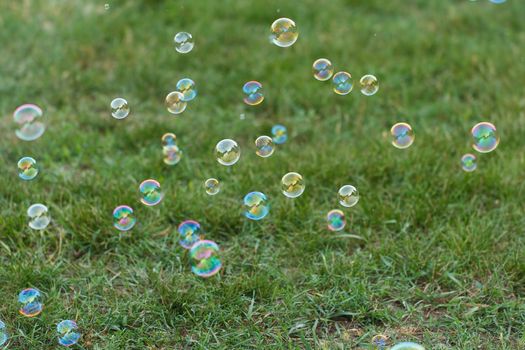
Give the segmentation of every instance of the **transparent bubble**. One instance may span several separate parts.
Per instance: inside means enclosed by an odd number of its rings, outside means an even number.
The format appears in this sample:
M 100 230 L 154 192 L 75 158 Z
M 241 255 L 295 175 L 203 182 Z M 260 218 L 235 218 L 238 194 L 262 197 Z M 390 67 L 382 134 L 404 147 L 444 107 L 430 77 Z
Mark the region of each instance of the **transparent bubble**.
M 179 242 L 182 247 L 186 249 L 190 249 L 196 242 L 200 240 L 201 231 L 201 227 L 199 223 L 193 220 L 186 220 L 181 223 L 178 227 L 179 237 Z
M 42 120 L 43 113 L 40 107 L 33 104 L 25 104 L 20 106 L 14 111 L 13 116 L 14 120 L 18 127 L 15 133 L 18 138 L 25 141 L 32 141 L 37 139 L 42 136 L 45 131 L 45 126 Z
M 397 123 L 391 127 L 390 132 L 392 136 L 392 145 L 399 149 L 404 149 L 410 147 L 414 141 L 415 137 L 414 133 L 411 126 L 406 123 Z
M 132 229 L 136 223 L 136 219 L 132 208 L 126 205 L 120 205 L 115 208 L 113 212 L 113 216 L 114 222 L 113 224 L 115 228 L 121 231 L 127 231 Z
M 220 191 L 221 186 L 219 181 L 217 179 L 213 178 L 210 178 L 206 180 L 204 186 L 207 194 L 210 195 L 215 195 L 219 193 Z
M 426 349 L 423 346 L 416 343 L 410 342 L 403 342 L 395 345 L 389 350 L 424 350 Z
M 161 140 L 163 148 L 164 147 L 168 146 L 172 146 L 176 145 L 176 135 L 173 133 L 166 133 L 162 136 Z
M 7 346 L 8 338 L 9 340 L 8 334 L 5 323 L 1 320 L 0 321 L 0 347 L 5 346 Z
M 332 77 L 333 73 L 333 67 L 331 62 L 327 59 L 323 58 L 320 58 L 313 62 L 313 72 L 314 78 L 320 81 L 324 81 L 328 80 Z
M 471 172 L 477 169 L 477 159 L 475 155 L 471 154 L 467 154 L 463 155 L 461 159 L 461 165 L 463 170 L 467 172 Z
M 168 111 L 173 114 L 179 114 L 185 111 L 185 110 L 187 106 L 187 102 L 184 102 L 184 96 L 181 92 L 177 91 L 172 91 L 174 92 L 171 92 L 166 96 L 165 103 L 166 106 Z
M 350 73 L 342 71 L 335 74 L 332 79 L 333 86 L 333 90 L 336 94 L 343 95 L 349 94 L 352 91 L 353 87 L 352 78 Z
M 194 42 L 191 34 L 186 32 L 180 32 L 175 35 L 174 40 L 175 48 L 177 52 L 182 53 L 184 54 L 189 52 L 193 49 L 194 45 Z
M 125 99 L 121 98 L 115 98 L 111 103 L 112 116 L 116 119 L 122 119 L 126 118 L 129 114 L 130 112 L 130 108 L 127 101 Z
M 110 6 L 107 2 L 104 6 L 105 10 L 109 10 L 110 8 Z
M 265 194 L 260 192 L 251 192 L 244 196 L 243 202 L 243 206 L 244 214 L 248 219 L 255 220 L 260 220 L 267 216 L 270 210 L 270 206 L 267 198 Z
M 375 349 L 381 350 L 385 349 L 388 344 L 388 338 L 387 336 L 382 334 L 378 334 L 373 337 L 371 341 L 373 346 L 375 347 Z
M 194 99 L 197 95 L 197 90 L 195 87 L 195 83 L 192 79 L 186 78 L 179 80 L 176 85 L 177 90 L 183 94 L 183 99 L 181 99 L 185 102 L 188 102 Z
M 264 158 L 271 156 L 274 152 L 275 148 L 274 149 L 273 139 L 268 136 L 260 136 L 255 140 L 256 152 L 257 155 Z
M 78 326 L 76 322 L 72 320 L 64 320 L 57 324 L 58 343 L 63 346 L 69 346 L 73 345 L 77 343 L 81 336 L 78 330 Z
M 182 152 L 177 145 L 173 145 L 171 146 L 167 146 L 163 147 L 163 153 L 164 157 L 163 160 L 165 164 L 170 165 L 175 165 L 180 162 L 182 156 Z
M 241 119 L 239 120 L 244 120 L 246 116 L 245 115 L 244 113 L 241 113 L 239 117 Z
M 245 95 L 244 100 L 245 103 L 252 106 L 258 105 L 263 102 L 264 98 L 262 84 L 257 81 L 250 81 L 245 83 L 243 87 L 243 91 Z
M 192 272 L 201 277 L 209 277 L 218 273 L 221 268 L 222 264 L 219 257 L 219 246 L 215 242 L 208 240 L 202 240 L 195 243 L 190 249 L 189 254 Z
M 272 23 L 271 28 L 271 33 L 270 38 L 272 43 L 280 47 L 289 47 L 294 44 L 297 40 L 299 35 L 295 22 L 293 20 L 286 18 L 279 18 Z
M 499 135 L 497 131 L 495 126 L 491 123 L 487 122 L 482 122 L 477 124 L 472 128 L 471 132 L 473 139 L 473 149 L 481 153 L 487 153 L 492 151 L 496 149 L 498 145 L 500 140 Z
M 360 80 L 361 92 L 363 95 L 370 96 L 374 95 L 379 90 L 378 79 L 373 75 L 368 74 L 363 76 Z
M 506 2 L 506 0 L 489 0 L 491 3 L 496 4 L 502 4 Z
M 329 211 L 326 218 L 327 218 L 328 229 L 332 231 L 338 231 L 343 230 L 346 224 L 345 216 L 343 212 L 341 210 L 335 209 L 330 211 Z
M 351 185 L 344 185 L 339 189 L 338 194 L 338 199 L 340 204 L 345 207 L 352 207 L 358 203 L 359 199 L 359 193 L 357 189 L 353 186 Z
M 21 179 L 26 181 L 34 179 L 38 174 L 39 172 L 36 162 L 32 157 L 24 157 L 19 160 L 17 164 L 18 168 L 18 174 Z
M 223 139 L 216 144 L 215 150 L 215 154 L 217 161 L 221 164 L 226 166 L 230 166 L 234 164 L 239 160 L 240 156 L 240 148 L 237 143 L 233 140 L 229 139 Z
M 28 288 L 23 290 L 19 294 L 18 298 L 19 308 L 19 313 L 24 316 L 29 317 L 33 317 L 38 315 L 42 312 L 43 308 L 43 298 L 40 291 L 36 289 L 32 288 Z
M 300 196 L 304 192 L 305 188 L 305 184 L 302 175 L 295 172 L 289 172 L 282 177 L 281 184 L 282 192 L 286 197 L 291 198 L 295 198 Z
M 140 199 L 142 203 L 148 206 L 152 206 L 156 205 L 160 203 L 163 197 L 163 193 L 161 191 L 161 187 L 158 181 L 152 179 L 148 179 L 143 181 L 139 186 L 139 191 L 141 194 L 141 199 Z
M 28 208 L 27 213 L 30 219 L 29 222 L 29 228 L 36 230 L 43 230 L 47 227 L 50 222 L 50 217 L 48 214 L 48 209 L 45 205 L 41 204 L 33 204 Z
M 273 138 L 273 142 L 276 144 L 284 144 L 287 140 L 287 130 L 285 126 L 277 124 L 273 126 L 271 131 Z

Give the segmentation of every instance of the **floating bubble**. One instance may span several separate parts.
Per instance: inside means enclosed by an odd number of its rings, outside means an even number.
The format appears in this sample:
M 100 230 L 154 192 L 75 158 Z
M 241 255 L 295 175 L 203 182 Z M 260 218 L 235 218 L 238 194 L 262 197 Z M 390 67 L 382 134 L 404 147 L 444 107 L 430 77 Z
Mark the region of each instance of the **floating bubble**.
M 8 334 L 5 323 L 4 322 L 0 320 L 0 347 L 5 346 L 7 346 L 8 338 L 9 340 Z
M 78 330 L 78 326 L 76 322 L 72 320 L 64 320 L 57 324 L 58 343 L 63 346 L 69 346 L 73 345 L 77 343 L 81 336 Z
M 271 28 L 271 33 L 270 38 L 272 43 L 280 47 L 289 47 L 294 44 L 297 40 L 299 35 L 296 25 L 294 21 L 288 18 L 279 18 L 272 23 Z
M 397 123 L 393 125 L 390 131 L 392 136 L 392 145 L 399 149 L 404 149 L 410 147 L 414 141 L 415 137 L 414 133 L 411 126 L 406 123 Z
M 34 179 L 38 174 L 39 170 L 36 164 L 36 161 L 31 157 L 24 157 L 19 160 L 17 164 L 18 168 L 18 174 L 21 179 L 26 181 Z
M 104 7 L 106 11 L 110 9 L 110 6 L 107 2 L 104 6 Z
M 172 146 L 176 145 L 176 135 L 173 133 L 166 133 L 162 136 L 161 140 L 163 148 L 164 147 L 168 146 Z
M 256 81 L 250 81 L 246 83 L 245 83 L 243 87 L 243 91 L 245 95 L 244 100 L 245 103 L 249 105 L 254 106 L 259 104 L 263 102 L 264 98 L 262 85 L 260 82 Z
M 210 195 L 215 195 L 219 193 L 220 191 L 220 187 L 221 187 L 220 183 L 217 179 L 213 178 L 210 178 L 206 180 L 204 186 L 207 194 Z
M 259 136 L 255 141 L 256 149 L 256 154 L 261 157 L 265 158 L 271 156 L 274 152 L 274 146 L 272 138 L 268 136 Z
M 388 344 L 388 337 L 382 334 L 378 334 L 373 337 L 371 341 L 373 346 L 378 349 L 380 350 L 385 349 L 385 348 Z
M 352 78 L 350 73 L 342 71 L 335 74 L 332 79 L 333 87 L 333 91 L 337 94 L 342 95 L 346 95 L 350 93 L 352 91 L 353 87 Z
M 506 2 L 506 0 L 489 0 L 491 3 L 496 4 L 502 4 Z
M 215 242 L 208 240 L 202 240 L 195 243 L 190 249 L 189 254 L 192 272 L 201 277 L 209 277 L 218 273 L 221 268 L 222 264 L 219 257 L 219 246 Z
M 181 223 L 178 227 L 179 237 L 179 242 L 182 247 L 186 249 L 190 249 L 196 242 L 200 240 L 201 231 L 201 227 L 199 223 L 193 220 L 186 220 Z
M 132 208 L 126 205 L 120 205 L 115 208 L 113 212 L 114 223 L 113 224 L 115 228 L 121 231 L 127 231 L 132 229 L 136 223 L 136 219 Z
M 320 58 L 313 62 L 313 72 L 314 78 L 320 81 L 324 81 L 328 80 L 332 77 L 333 73 L 333 67 L 331 62 L 327 59 L 323 58 Z
M 160 203 L 163 197 L 163 193 L 161 191 L 161 187 L 158 181 L 152 179 L 148 179 L 143 181 L 139 186 L 139 191 L 141 194 L 141 199 L 140 199 L 142 203 L 148 206 L 152 206 L 156 205 Z
M 250 192 L 244 197 L 243 202 L 244 214 L 248 219 L 255 220 L 260 220 L 267 216 L 268 212 L 269 214 L 270 206 L 268 200 L 265 194 L 260 192 Z
M 477 160 L 475 155 L 471 154 L 467 154 L 463 155 L 461 159 L 461 165 L 463 170 L 467 172 L 471 172 L 477 169 Z
M 373 75 L 368 74 L 363 76 L 360 80 L 361 92 L 363 95 L 370 96 L 374 95 L 379 90 L 378 79 Z
M 497 131 L 495 126 L 491 123 L 487 122 L 482 122 L 477 124 L 472 128 L 471 132 L 473 139 L 473 149 L 481 153 L 487 153 L 492 151 L 496 149 L 498 145 L 500 140 L 499 135 Z
M 112 116 L 116 119 L 122 119 L 126 118 L 129 114 L 130 112 L 130 108 L 127 101 L 125 99 L 121 98 L 116 98 L 111 102 Z
M 27 213 L 30 219 L 29 224 L 29 228 L 36 230 L 43 230 L 47 227 L 50 222 L 50 218 L 48 214 L 48 209 L 45 205 L 41 204 L 33 204 L 28 208 Z
M 237 143 L 233 140 L 229 139 L 223 139 L 216 144 L 215 150 L 215 154 L 217 161 L 221 164 L 226 166 L 230 166 L 234 164 L 239 160 L 240 156 L 240 148 Z
M 416 343 L 410 342 L 403 342 L 395 345 L 389 350 L 424 350 L 426 349 L 423 346 Z
M 168 111 L 173 114 L 179 114 L 185 111 L 185 110 L 187 106 L 187 102 L 184 101 L 184 96 L 181 92 L 177 91 L 172 91 L 174 92 L 171 92 L 166 96 L 165 103 L 166 106 Z
M 332 231 L 339 231 L 345 228 L 346 222 L 344 213 L 341 210 L 335 209 L 328 212 L 327 217 L 328 229 Z
M 194 45 L 194 43 L 193 38 L 191 34 L 186 32 L 180 32 L 175 35 L 174 40 L 175 48 L 177 52 L 182 53 L 184 54 L 189 52 L 193 49 Z
M 343 206 L 346 207 L 352 207 L 358 203 L 359 199 L 359 193 L 357 189 L 353 186 L 351 185 L 344 185 L 339 189 L 338 194 L 339 203 Z
M 245 115 L 244 113 L 241 113 L 239 117 L 240 120 L 244 120 L 246 116 Z
M 175 165 L 180 162 L 182 156 L 182 152 L 177 145 L 173 145 L 171 146 L 167 146 L 163 147 L 163 153 L 164 157 L 163 160 L 165 164 L 170 165 Z
M 19 313 L 24 316 L 29 317 L 33 317 L 39 315 L 43 309 L 42 296 L 39 290 L 32 288 L 28 288 L 23 290 L 19 293 L 18 300 L 20 308 L 19 309 Z
M 305 184 L 302 175 L 295 172 L 289 172 L 282 177 L 281 184 L 282 192 L 286 197 L 291 198 L 295 198 L 300 196 L 304 192 L 305 188 Z
M 285 126 L 277 124 L 273 126 L 271 132 L 273 136 L 273 142 L 276 144 L 284 144 L 287 140 L 287 130 Z
M 186 78 L 182 78 L 184 79 L 179 80 L 176 85 L 177 90 L 183 94 L 183 99 L 181 99 L 185 102 L 188 102 L 194 99 L 197 95 L 197 91 L 195 87 L 195 83 L 192 79 Z
M 16 136 L 20 139 L 26 141 L 32 141 L 37 139 L 42 136 L 45 131 L 45 124 L 41 121 L 43 114 L 41 108 L 33 104 L 25 104 L 20 106 L 14 111 L 13 116 L 15 122 L 18 126 L 18 128 L 15 132 Z

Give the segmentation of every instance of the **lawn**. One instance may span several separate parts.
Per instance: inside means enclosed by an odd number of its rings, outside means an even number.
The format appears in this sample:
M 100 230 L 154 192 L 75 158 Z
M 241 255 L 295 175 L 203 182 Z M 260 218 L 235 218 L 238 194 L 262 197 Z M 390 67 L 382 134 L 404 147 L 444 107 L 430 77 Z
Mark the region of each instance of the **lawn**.
M 514 0 L 496 6 L 486 0 L 305 0 L 301 1 L 107 0 L 0 1 L 0 320 L 4 321 L 11 338 L 8 349 L 57 349 L 56 324 L 63 319 L 76 320 L 83 334 L 77 349 L 369 349 L 372 336 L 386 333 L 391 343 L 414 340 L 429 349 L 525 349 L 525 140 L 525 20 L 525 1 Z M 178 245 L 177 225 L 186 218 L 200 221 L 206 237 L 220 244 L 223 269 L 207 280 L 191 273 L 187 251 Z M 478 155 L 478 169 L 470 174 L 461 170 L 459 159 L 471 150 L 470 128 L 483 120 L 497 126 L 502 141 L 494 152 Z M 24 102 L 42 106 L 47 129 L 40 139 L 27 143 L 16 138 L 12 112 Z M 311 63 L 320 56 L 330 58 L 336 69 L 351 72 L 356 86 L 350 95 L 336 96 L 330 83 L 313 79 Z M 164 105 L 164 98 L 184 76 L 195 80 L 199 94 L 182 115 L 170 115 Z M 270 24 L 281 16 L 296 20 L 300 39 L 291 48 L 280 48 L 268 42 Z M 254 140 L 278 123 L 287 126 L 289 139 L 268 158 L 256 157 Z M 251 190 L 265 192 L 272 208 L 262 221 L 248 221 L 241 212 L 242 197 Z M 38 288 L 45 296 L 45 310 L 34 319 L 18 315 L 17 294 L 27 287 Z M 216 143 L 225 137 L 238 141 L 243 155 L 233 167 L 219 165 L 212 152 Z M 146 207 L 139 202 L 138 184 L 149 177 L 159 181 L 166 196 L 158 206 Z M 389 128 L 398 121 L 412 124 L 416 142 L 404 151 L 391 146 Z M 281 195 L 280 178 L 289 171 L 301 172 L 307 185 L 304 194 L 294 200 Z M 138 222 L 132 231 L 121 233 L 113 227 L 112 210 L 121 203 L 133 206 Z M 173 131 L 184 154 L 180 163 L 169 167 L 162 162 L 161 135 Z M 53 222 L 43 231 L 30 230 L 26 210 L 33 203 L 46 203 Z M 242 85 L 256 79 L 264 85 L 265 101 L 257 107 L 243 104 Z M 40 166 L 40 173 L 32 182 L 18 179 L 16 163 L 22 156 L 33 156 Z M 352 209 L 339 206 L 336 192 L 345 183 L 358 187 L 361 201 Z M 348 223 L 343 233 L 330 232 L 324 218 L 330 209 L 343 209 Z M 181 30 L 192 33 L 196 45 L 189 54 L 176 53 L 172 37 Z M 110 101 L 119 96 L 129 100 L 131 115 L 122 121 L 110 117 Z M 370 98 L 359 93 L 358 79 L 368 73 L 378 76 L 380 90 Z M 220 178 L 223 190 L 216 196 L 207 196 L 202 185 L 208 177 Z

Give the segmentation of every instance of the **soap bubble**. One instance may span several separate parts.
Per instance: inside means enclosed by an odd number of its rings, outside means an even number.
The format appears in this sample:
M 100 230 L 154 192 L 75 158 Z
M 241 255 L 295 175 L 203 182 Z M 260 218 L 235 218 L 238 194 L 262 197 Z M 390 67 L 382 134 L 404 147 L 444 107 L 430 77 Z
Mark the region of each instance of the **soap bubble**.
M 191 268 L 192 272 L 201 277 L 209 277 L 214 275 L 220 271 L 222 265 L 218 255 L 219 255 L 219 246 L 215 242 L 208 240 L 202 240 L 195 243 L 190 249 L 189 254 L 191 264 Z
M 163 153 L 164 157 L 163 160 L 165 164 L 170 165 L 175 165 L 180 162 L 182 156 L 182 152 L 177 145 L 170 145 L 172 146 L 167 146 L 163 147 Z
M 346 222 L 344 213 L 340 210 L 336 209 L 329 211 L 326 218 L 327 220 L 328 225 L 328 229 L 332 231 L 339 231 L 345 228 Z
M 58 342 L 61 345 L 65 346 L 69 346 L 73 345 L 77 343 L 81 336 L 81 335 L 78 331 L 78 327 L 76 322 L 72 320 L 64 320 L 57 324 Z
M 38 174 L 39 172 L 38 166 L 37 168 L 36 161 L 31 157 L 24 157 L 19 160 L 17 164 L 18 168 L 18 173 L 19 177 L 23 180 L 31 180 L 35 178 Z
M 125 99 L 121 98 L 116 98 L 111 102 L 112 116 L 116 119 L 122 119 L 126 118 L 129 114 L 130 112 L 130 108 L 127 101 Z
M 178 227 L 179 237 L 179 242 L 182 247 L 186 249 L 190 249 L 196 242 L 200 240 L 201 228 L 200 224 L 193 220 L 186 220 L 181 223 Z
M 226 166 L 230 166 L 234 164 L 239 160 L 240 156 L 240 148 L 237 143 L 233 140 L 229 139 L 223 139 L 217 143 L 215 149 L 215 153 L 217 161 L 221 164 Z
M 426 349 L 422 346 L 416 343 L 410 342 L 403 342 L 395 345 L 389 350 L 424 350 Z
M 495 126 L 491 123 L 487 122 L 482 122 L 477 124 L 472 128 L 471 132 L 473 139 L 473 149 L 481 153 L 487 153 L 492 151 L 496 149 L 498 145 L 500 140 L 499 135 L 497 131 Z
M 193 49 L 194 45 L 193 39 L 191 34 L 186 32 L 180 32 L 175 35 L 174 40 L 175 48 L 177 52 L 182 53 L 184 54 L 189 52 Z
M 271 132 L 273 136 L 273 142 L 276 144 L 282 144 L 286 142 L 287 140 L 287 130 L 285 126 L 277 124 L 273 126 Z
M 385 349 L 385 348 L 388 344 L 388 337 L 382 334 L 378 334 L 373 337 L 371 341 L 373 346 L 374 346 L 379 350 Z
M 248 219 L 255 220 L 260 220 L 267 216 L 268 212 L 269 214 L 270 206 L 268 200 L 265 194 L 260 192 L 250 192 L 244 197 L 243 202 L 244 214 Z
M 181 92 L 177 91 L 172 91 L 174 92 L 171 92 L 166 96 L 165 103 L 166 106 L 168 111 L 173 114 L 179 114 L 185 111 L 185 110 L 187 106 L 187 102 L 184 101 L 184 96 Z
M 161 140 L 163 148 L 164 147 L 168 146 L 172 146 L 176 145 L 176 135 L 173 133 L 166 133 L 162 136 Z
M 7 346 L 8 338 L 9 338 L 8 335 L 5 323 L 4 322 L 0 320 L 0 347 L 5 346 Z
M 378 79 L 373 75 L 369 74 L 365 75 L 360 79 L 361 93 L 367 96 L 371 96 L 375 94 L 379 90 Z
M 343 95 L 349 94 L 352 91 L 353 87 L 352 78 L 350 73 L 342 71 L 335 74 L 332 79 L 333 86 L 333 90 L 336 94 Z
M 324 81 L 328 80 L 332 77 L 333 73 L 333 67 L 331 62 L 327 59 L 323 58 L 320 58 L 313 62 L 313 72 L 314 78 L 320 81 Z
M 188 78 L 184 78 L 180 80 L 179 80 L 176 85 L 177 90 L 183 94 L 183 98 L 181 99 L 185 102 L 188 102 L 194 99 L 197 95 L 197 91 L 195 87 L 195 84 L 193 80 Z
M 506 2 L 506 0 L 489 0 L 491 3 L 496 4 L 501 4 Z
M 19 293 L 18 300 L 20 308 L 19 311 L 20 314 L 27 317 L 33 317 L 39 315 L 43 309 L 43 305 L 42 300 L 43 298 L 39 290 L 32 288 L 28 288 L 23 290 Z
M 280 47 L 288 47 L 292 45 L 297 41 L 299 33 L 298 33 L 296 25 L 294 21 L 290 19 L 286 18 L 279 18 L 272 23 L 271 28 L 271 33 L 270 38 L 272 43 Z
M 346 207 L 352 207 L 358 203 L 359 199 L 359 193 L 357 189 L 353 186 L 351 185 L 344 185 L 339 189 L 338 194 L 339 203 L 343 206 Z
M 45 125 L 41 122 L 43 114 L 41 108 L 33 104 L 25 104 L 20 106 L 14 111 L 13 116 L 15 122 L 18 126 L 19 129 L 16 130 L 15 133 L 18 138 L 25 141 L 32 141 L 37 139 L 42 136 L 45 131 Z
M 204 185 L 205 187 L 206 193 L 209 195 L 215 195 L 219 193 L 220 191 L 220 186 L 221 188 L 220 182 L 216 179 L 214 178 L 210 178 L 206 180 Z
M 110 9 L 110 4 L 106 3 L 104 6 L 104 7 L 106 11 Z
M 286 197 L 291 198 L 295 198 L 300 196 L 304 192 L 305 188 L 305 184 L 302 175 L 295 172 L 289 172 L 282 177 L 281 184 L 282 192 Z
M 404 149 L 410 147 L 414 141 L 415 137 L 414 133 L 411 126 L 406 123 L 397 123 L 392 126 L 391 130 L 392 140 L 392 145 L 399 149 Z
M 36 230 L 43 230 L 47 227 L 50 222 L 50 217 L 48 214 L 48 209 L 45 205 L 41 204 L 33 204 L 28 208 L 27 213 L 30 219 L 29 224 L 29 228 Z
M 163 197 L 163 193 L 161 191 L 161 187 L 158 181 L 152 179 L 148 179 L 143 181 L 139 186 L 139 190 L 141 194 L 141 199 L 140 199 L 142 203 L 148 206 L 152 206 L 156 205 L 160 203 Z
M 262 85 L 260 82 L 256 81 L 250 81 L 246 83 L 245 83 L 243 87 L 243 91 L 245 95 L 244 100 L 245 103 L 249 105 L 254 106 L 259 104 L 263 102 L 264 98 Z
M 274 152 L 274 147 L 272 138 L 268 136 L 260 136 L 255 140 L 256 152 L 257 155 L 264 158 L 271 156 Z
M 115 228 L 121 231 L 127 231 L 133 228 L 136 222 L 136 219 L 133 212 L 132 208 L 126 205 L 120 205 L 115 208 L 113 212 L 114 223 L 113 224 Z

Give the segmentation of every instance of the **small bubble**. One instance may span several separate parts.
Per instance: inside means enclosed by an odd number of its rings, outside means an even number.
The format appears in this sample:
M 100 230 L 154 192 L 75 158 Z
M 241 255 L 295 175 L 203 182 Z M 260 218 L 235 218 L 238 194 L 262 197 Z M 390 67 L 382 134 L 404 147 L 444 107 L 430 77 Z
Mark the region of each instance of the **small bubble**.
M 172 91 L 174 92 L 171 92 L 166 96 L 165 103 L 166 106 L 168 111 L 173 114 L 179 114 L 185 111 L 185 110 L 187 106 L 187 102 L 184 101 L 184 96 L 181 92 L 177 91 Z
M 58 342 L 60 345 L 68 347 L 77 343 L 81 336 L 78 330 L 78 326 L 76 322 L 72 320 L 64 320 L 57 324 Z
M 250 81 L 245 83 L 243 87 L 243 91 L 245 95 L 244 100 L 245 103 L 252 106 L 258 105 L 263 102 L 264 98 L 262 84 L 257 81 Z
M 50 217 L 48 214 L 48 209 L 45 205 L 41 204 L 33 204 L 28 208 L 27 213 L 30 219 L 29 222 L 29 228 L 36 230 L 43 230 L 47 227 L 50 222 Z
M 356 205 L 358 203 L 359 199 L 359 193 L 357 189 L 353 186 L 351 185 L 344 185 L 339 189 L 338 194 L 339 203 L 343 206 L 346 207 L 352 207 Z
M 245 118 L 245 114 L 243 113 L 241 113 L 239 117 L 241 119 L 239 120 L 244 120 Z
M 495 126 L 491 123 L 487 122 L 482 122 L 477 124 L 472 128 L 471 132 L 473 139 L 473 149 L 481 153 L 487 153 L 492 151 L 496 149 L 498 145 L 500 140 L 499 135 L 497 131 Z
M 152 179 L 148 179 L 143 181 L 139 186 L 139 191 L 141 195 L 140 199 L 143 204 L 147 206 L 152 206 L 156 205 L 160 203 L 163 197 L 163 193 L 161 191 L 161 187 L 158 181 Z
M 392 145 L 399 149 L 405 149 L 409 147 L 413 144 L 415 137 L 414 133 L 411 126 L 406 123 L 397 123 L 393 125 L 390 132 L 392 137 Z
M 197 95 L 197 90 L 195 86 L 195 82 L 192 79 L 186 78 L 179 80 L 176 85 L 177 91 L 181 92 L 183 94 L 183 98 L 181 99 L 185 102 L 188 102 L 194 99 Z
M 464 155 L 463 155 L 461 159 L 461 165 L 463 170 L 467 172 L 473 172 L 477 167 L 477 160 L 475 155 L 469 153 Z
M 338 231 L 343 230 L 346 224 L 345 216 L 344 214 L 341 210 L 335 209 L 330 211 L 329 211 L 326 218 L 327 219 L 328 229 L 332 231 Z
M 116 98 L 111 102 L 112 116 L 116 119 L 122 119 L 126 118 L 129 114 L 130 112 L 130 108 L 127 101 L 125 99 L 121 98 Z
M 373 346 L 378 350 L 382 350 L 385 349 L 388 344 L 388 337 L 382 334 L 378 334 L 374 336 L 371 341 Z
M 221 186 L 219 181 L 217 179 L 213 178 L 210 178 L 206 180 L 204 184 L 205 190 L 208 195 L 215 195 L 219 193 L 220 191 Z
M 284 144 L 287 140 L 287 130 L 285 126 L 277 124 L 272 127 L 271 131 L 273 138 L 273 142 L 276 144 Z
M 270 36 L 272 43 L 280 47 L 289 47 L 293 45 L 297 41 L 299 34 L 296 25 L 294 21 L 288 18 L 279 18 L 272 23 L 271 28 L 271 36 Z
M 195 243 L 190 249 L 189 254 L 192 272 L 198 276 L 203 277 L 210 277 L 216 274 L 220 271 L 222 264 L 219 257 L 219 246 L 215 242 L 207 240 L 202 240 Z
M 17 164 L 18 168 L 18 174 L 21 179 L 26 181 L 34 179 L 38 174 L 39 172 L 36 162 L 32 157 L 24 157 L 19 160 Z
M 216 144 L 215 150 L 215 154 L 217 161 L 221 164 L 226 166 L 230 166 L 234 164 L 239 160 L 240 156 L 240 148 L 237 143 L 233 140 L 229 139 L 223 139 Z
M 168 146 L 164 146 L 163 149 L 163 157 L 164 155 L 163 162 L 167 165 L 171 165 L 169 166 L 175 165 L 179 163 L 182 157 L 182 152 L 177 145 L 172 145 Z
M 176 135 L 173 133 L 166 133 L 162 136 L 161 141 L 163 147 L 172 146 L 176 145 Z
M 264 158 L 269 157 L 273 154 L 275 149 L 274 146 L 272 138 L 263 135 L 259 137 L 255 140 L 256 152 L 257 155 Z
M 300 196 L 304 192 L 305 188 L 305 184 L 303 178 L 299 173 L 293 172 L 289 172 L 282 177 L 281 182 L 282 193 L 289 198 L 295 198 Z
M 115 228 L 121 231 L 127 231 L 132 229 L 136 223 L 136 219 L 132 208 L 126 205 L 120 205 L 115 208 L 113 212 L 113 217 L 114 221 L 113 224 Z
M 336 94 L 341 95 L 346 95 L 350 93 L 352 91 L 353 87 L 352 78 L 350 73 L 342 71 L 337 73 L 333 75 L 332 81 L 333 85 L 333 90 Z
M 104 7 L 106 11 L 110 9 L 110 4 L 106 3 L 104 6 Z
M 255 191 L 256 192 L 251 192 L 245 195 L 243 202 L 244 215 L 249 219 L 254 220 L 260 220 L 267 216 L 269 212 L 270 208 L 267 197 L 264 193 Z
M 20 305 L 19 312 L 20 314 L 27 317 L 33 317 L 38 315 L 42 312 L 43 308 L 43 304 L 42 302 L 43 298 L 39 290 L 32 288 L 28 288 L 23 290 L 19 294 L 18 299 L 19 307 Z
M 379 89 L 378 80 L 374 75 L 366 74 L 368 75 L 365 75 L 360 79 L 361 93 L 366 96 L 372 96 L 372 95 L 376 94 Z
M 314 62 L 312 67 L 313 71 L 314 78 L 320 81 L 324 81 L 328 80 L 332 77 L 333 73 L 333 67 L 331 62 L 327 59 L 323 58 L 319 58 Z
M 180 32 L 175 35 L 174 40 L 175 48 L 177 52 L 185 54 L 193 50 L 194 45 L 193 38 L 191 34 L 186 32 Z
M 43 113 L 41 108 L 33 104 L 25 104 L 20 106 L 15 110 L 13 114 L 13 118 L 18 127 L 15 131 L 16 136 L 20 139 L 24 141 L 32 141 L 37 139 L 42 136 L 45 131 L 45 125 L 42 121 Z
M 182 247 L 186 249 L 190 249 L 196 242 L 200 240 L 201 232 L 201 227 L 199 223 L 193 220 L 186 220 L 181 223 L 178 227 L 179 237 L 179 243 Z

